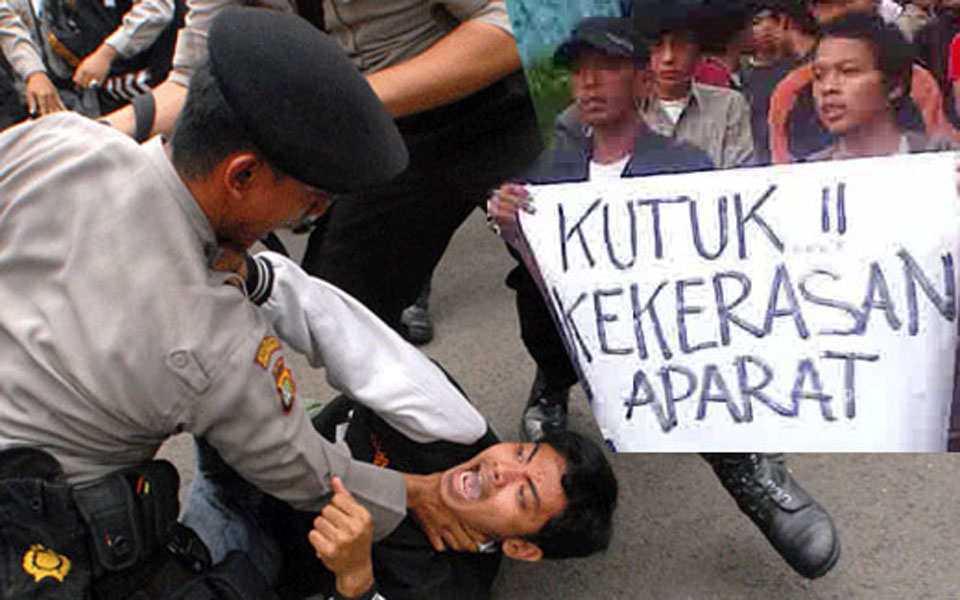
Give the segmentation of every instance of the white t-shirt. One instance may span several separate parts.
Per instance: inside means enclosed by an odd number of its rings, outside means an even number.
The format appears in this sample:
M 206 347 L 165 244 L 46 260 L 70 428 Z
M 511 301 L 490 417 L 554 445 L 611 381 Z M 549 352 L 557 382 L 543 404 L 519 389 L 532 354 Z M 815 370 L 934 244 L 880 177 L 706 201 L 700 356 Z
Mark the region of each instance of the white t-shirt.
M 903 11 L 904 10 L 902 6 L 893 0 L 881 0 L 878 12 L 879 16 L 887 23 L 894 23 Z
M 678 100 L 665 100 L 661 99 L 657 101 L 670 119 L 672 123 L 676 124 L 689 103 L 689 97 Z
M 591 160 L 589 164 L 589 181 L 603 181 L 621 178 L 623 171 L 631 156 L 629 154 L 613 163 L 603 164 Z

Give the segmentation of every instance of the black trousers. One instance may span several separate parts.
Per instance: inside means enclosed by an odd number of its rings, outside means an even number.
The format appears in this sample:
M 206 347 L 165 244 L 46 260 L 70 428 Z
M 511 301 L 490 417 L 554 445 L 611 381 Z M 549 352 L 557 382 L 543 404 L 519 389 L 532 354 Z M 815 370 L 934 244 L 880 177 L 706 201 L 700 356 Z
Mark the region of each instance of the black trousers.
M 516 291 L 516 304 L 522 340 L 543 376 L 548 391 L 558 391 L 576 384 L 580 378 L 572 365 L 545 299 L 516 251 L 511 248 L 510 253 L 518 261 L 518 265 L 510 272 L 506 280 L 507 286 Z
M 360 195 L 337 198 L 310 238 L 302 267 L 310 274 L 323 278 L 353 295 L 393 328 L 398 328 L 401 311 L 412 303 L 438 263 L 454 233 L 475 207 L 483 207 L 490 190 L 521 173 L 540 153 L 542 145 L 533 109 L 522 73 L 518 72 L 459 102 L 396 121 L 410 153 L 410 165 L 402 175 L 389 184 Z
M 20 122 L 27 118 L 27 112 L 21 98 L 14 85 L 14 75 L 11 67 L 4 57 L 0 54 L 0 131 Z

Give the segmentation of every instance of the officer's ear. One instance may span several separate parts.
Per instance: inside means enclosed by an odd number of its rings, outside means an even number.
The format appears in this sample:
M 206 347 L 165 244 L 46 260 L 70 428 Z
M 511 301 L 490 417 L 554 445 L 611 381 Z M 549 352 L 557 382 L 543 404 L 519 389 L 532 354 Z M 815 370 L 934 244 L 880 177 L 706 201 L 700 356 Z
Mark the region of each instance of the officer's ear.
M 516 560 L 531 562 L 536 562 L 542 559 L 543 553 L 541 549 L 535 544 L 521 538 L 508 538 L 502 542 L 501 547 L 504 555 Z
M 267 165 L 262 158 L 252 152 L 245 151 L 232 154 L 224 159 L 225 163 L 222 176 L 222 182 L 231 195 L 240 198 L 248 190 L 255 173 Z

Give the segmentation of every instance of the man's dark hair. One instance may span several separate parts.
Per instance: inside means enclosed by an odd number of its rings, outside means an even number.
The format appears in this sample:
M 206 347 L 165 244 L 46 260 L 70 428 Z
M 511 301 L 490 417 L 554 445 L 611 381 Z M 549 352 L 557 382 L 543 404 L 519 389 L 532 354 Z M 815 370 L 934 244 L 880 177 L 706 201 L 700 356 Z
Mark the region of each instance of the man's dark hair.
M 650 43 L 654 43 L 667 34 L 681 34 L 698 43 L 697 35 L 699 31 L 700 17 L 703 10 L 703 0 L 637 0 L 634 7 L 633 16 L 634 25 L 638 33 Z
M 537 545 L 543 552 L 544 558 L 564 558 L 585 556 L 604 549 L 608 546 L 612 532 L 612 515 L 617 501 L 618 485 L 612 469 L 601 448 L 593 442 L 579 434 L 568 431 L 551 431 L 540 442 L 552 446 L 566 461 L 566 469 L 561 480 L 567 503 L 565 510 L 552 518 L 536 533 L 523 538 Z
M 899 100 L 904 100 L 909 97 L 914 56 L 912 48 L 896 25 L 885 23 L 879 16 L 862 14 L 850 14 L 831 21 L 822 26 L 817 48 L 822 40 L 829 38 L 838 38 L 860 40 L 869 44 L 872 50 L 876 66 L 882 73 L 885 87 L 888 91 L 893 89 L 898 85 L 902 86 L 904 92 Z
M 819 34 L 819 26 L 810 9 L 808 3 L 804 0 L 779 0 L 785 14 L 790 18 L 796 28 L 802 33 L 809 36 L 814 36 Z
M 753 8 L 749 0 L 704 0 L 695 18 L 696 36 L 702 51 L 709 53 L 724 53 L 727 47 L 737 36 L 743 32 L 750 22 L 753 12 Z
M 172 163 L 187 178 L 194 179 L 209 174 L 217 164 L 227 156 L 237 151 L 251 151 L 261 155 L 246 133 L 242 124 L 223 96 L 210 65 L 206 64 L 196 70 L 191 79 L 186 99 L 176 121 L 171 139 Z

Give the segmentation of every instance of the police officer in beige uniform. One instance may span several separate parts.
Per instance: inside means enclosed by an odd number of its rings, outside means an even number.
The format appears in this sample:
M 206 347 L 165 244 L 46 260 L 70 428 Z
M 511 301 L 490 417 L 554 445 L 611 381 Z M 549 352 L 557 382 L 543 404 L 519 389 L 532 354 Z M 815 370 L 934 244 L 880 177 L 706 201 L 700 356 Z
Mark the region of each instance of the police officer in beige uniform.
M 0 288 L 5 299 L 0 318 L 0 449 L 26 446 L 41 449 L 58 460 L 69 484 L 80 487 L 150 458 L 166 437 L 185 430 L 203 438 L 249 482 L 298 508 L 318 510 L 335 474 L 373 515 L 375 538 L 386 534 L 412 509 L 453 547 L 471 543 L 431 501 L 439 479 L 388 472 L 357 462 L 316 434 L 296 401 L 295 380 L 268 319 L 221 275 L 209 270 L 220 245 L 241 251 L 274 227 L 291 225 L 326 207 L 326 191 L 350 191 L 388 180 L 406 167 L 406 153 L 390 117 L 337 45 L 298 18 L 255 8 L 227 12 L 210 30 L 210 66 L 199 71 L 170 145 L 157 137 L 141 147 L 119 132 L 72 114 L 53 115 L 0 134 Z M 307 61 L 315 67 L 303 72 L 298 61 Z M 17 519 L 6 511 L 0 519 Z
M 34 11 L 43 4 L 43 0 L 0 0 L 0 47 L 18 77 L 24 84 L 24 93 L 29 114 L 44 114 L 66 108 L 49 76 L 53 75 L 63 82 L 72 82 L 82 88 L 96 88 L 105 84 L 114 60 L 132 57 L 149 49 L 170 25 L 174 18 L 175 8 L 174 0 L 135 0 L 119 26 L 103 40 L 101 44 L 74 67 L 70 66 L 55 52 L 47 50 L 50 18 L 46 12 L 39 21 Z

